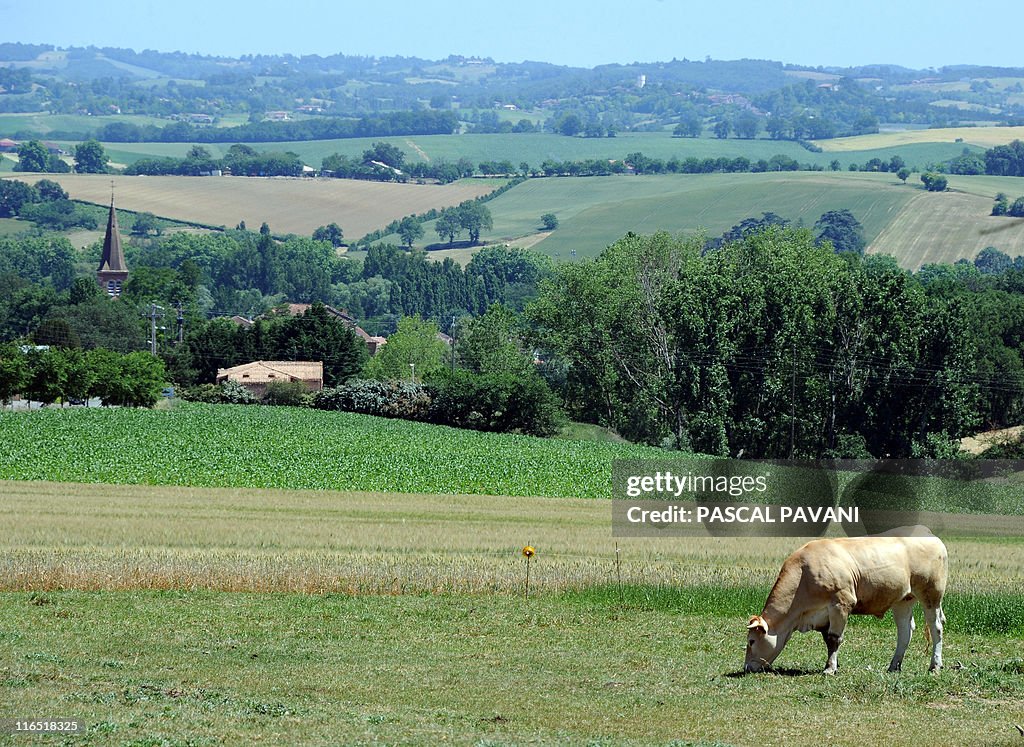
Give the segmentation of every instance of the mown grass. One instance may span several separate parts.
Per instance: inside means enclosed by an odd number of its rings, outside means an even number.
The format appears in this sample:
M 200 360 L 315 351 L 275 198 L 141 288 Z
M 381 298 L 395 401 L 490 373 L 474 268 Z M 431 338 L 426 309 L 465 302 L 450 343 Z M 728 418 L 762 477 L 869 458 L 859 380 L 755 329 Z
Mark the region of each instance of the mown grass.
M 0 593 L 0 716 L 79 718 L 88 726 L 85 734 L 62 743 L 106 745 L 319 744 L 457 744 L 800 745 L 873 743 L 881 733 L 897 735 L 900 744 L 1001 744 L 1019 738 L 1013 726 L 1024 716 L 1019 640 L 949 632 L 946 643 L 947 669 L 937 676 L 926 674 L 927 656 L 916 640 L 899 675 L 884 673 L 895 637 L 891 626 L 857 620 L 848 628 L 837 677 L 820 676 L 825 651 L 819 635 L 796 636 L 782 656 L 779 675 L 739 676 L 744 644 L 743 621 L 702 606 L 696 589 L 686 604 L 623 605 L 613 596 L 546 595 L 529 599 L 493 596 L 356 597 L 333 595 L 174 593 Z M 0 743 L 22 743 L 20 737 L 0 737 Z

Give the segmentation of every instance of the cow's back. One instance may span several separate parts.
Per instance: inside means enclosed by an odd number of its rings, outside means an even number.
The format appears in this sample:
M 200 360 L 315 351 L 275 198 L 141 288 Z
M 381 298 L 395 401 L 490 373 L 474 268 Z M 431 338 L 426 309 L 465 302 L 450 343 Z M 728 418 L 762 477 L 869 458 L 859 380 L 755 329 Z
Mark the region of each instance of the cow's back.
M 812 575 L 815 579 L 811 586 L 820 585 L 817 593 L 851 592 L 856 599 L 852 613 L 881 616 L 896 603 L 910 595 L 932 608 L 939 605 L 945 590 L 947 571 L 947 553 L 942 541 L 929 533 L 917 532 L 908 536 L 880 536 L 815 540 L 796 551 L 805 570 L 813 570 Z

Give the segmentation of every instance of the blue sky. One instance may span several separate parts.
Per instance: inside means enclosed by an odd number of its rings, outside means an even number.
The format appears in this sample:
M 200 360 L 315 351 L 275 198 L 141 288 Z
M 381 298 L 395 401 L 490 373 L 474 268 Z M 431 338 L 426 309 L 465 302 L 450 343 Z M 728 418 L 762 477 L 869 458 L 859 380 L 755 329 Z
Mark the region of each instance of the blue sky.
M 603 63 L 713 58 L 717 59 L 760 58 L 807 65 L 852 65 L 885 62 L 920 68 L 964 63 L 1024 67 L 1020 31 L 1024 22 L 1024 3 L 998 0 L 973 6 L 960 0 L 857 0 L 808 2 L 804 0 L 693 2 L 689 0 L 489 0 L 377 0 L 363 1 L 286 0 L 272 3 L 255 0 L 137 0 L 133 2 L 0 0 L 0 41 L 128 47 L 237 56 L 248 53 L 398 55 L 439 58 L 454 54 L 486 56 L 505 62 L 536 60 L 590 67 Z

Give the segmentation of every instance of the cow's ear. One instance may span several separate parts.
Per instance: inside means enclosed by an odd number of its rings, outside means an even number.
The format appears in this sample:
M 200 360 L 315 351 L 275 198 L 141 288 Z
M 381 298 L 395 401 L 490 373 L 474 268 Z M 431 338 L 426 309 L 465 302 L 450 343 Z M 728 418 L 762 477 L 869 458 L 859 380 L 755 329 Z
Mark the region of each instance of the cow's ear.
M 768 625 L 766 620 L 760 616 L 752 616 L 749 621 L 747 628 L 753 630 L 766 634 L 768 631 Z

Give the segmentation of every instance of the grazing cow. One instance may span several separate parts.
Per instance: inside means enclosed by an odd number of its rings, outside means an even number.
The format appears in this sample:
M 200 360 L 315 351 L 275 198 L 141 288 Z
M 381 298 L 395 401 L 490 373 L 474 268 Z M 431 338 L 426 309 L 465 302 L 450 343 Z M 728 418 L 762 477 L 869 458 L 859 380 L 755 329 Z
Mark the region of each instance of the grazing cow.
M 916 601 L 921 601 L 933 644 L 930 671 L 942 667 L 942 634 L 944 618 L 941 605 L 947 579 L 947 553 L 944 544 L 924 526 L 898 528 L 877 536 L 815 540 L 804 545 L 785 561 L 761 614 L 750 618 L 744 671 L 761 672 L 776 659 L 794 631 L 817 630 L 822 633 L 828 653 L 824 674 L 834 674 L 838 667 L 837 654 L 849 614 L 870 614 L 880 618 L 892 608 L 898 634 L 896 649 L 888 671 L 899 671 L 914 629 L 913 608 Z

